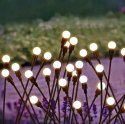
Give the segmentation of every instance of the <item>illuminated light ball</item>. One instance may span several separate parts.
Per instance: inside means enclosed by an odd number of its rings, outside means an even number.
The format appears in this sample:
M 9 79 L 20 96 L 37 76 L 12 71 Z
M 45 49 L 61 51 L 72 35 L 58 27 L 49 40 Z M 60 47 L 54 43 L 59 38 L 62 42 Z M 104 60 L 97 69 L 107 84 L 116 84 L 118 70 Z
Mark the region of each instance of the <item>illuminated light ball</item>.
M 106 86 L 106 85 L 103 81 L 102 83 L 102 90 L 105 90 Z M 99 82 L 97 86 L 98 89 L 101 90 L 101 83 Z
M 81 75 L 79 79 L 79 80 L 81 84 L 89 82 L 88 81 L 88 80 L 87 76 L 83 75 Z
M 121 51 L 121 55 L 124 56 L 125 56 L 125 48 L 122 48 Z
M 74 65 L 72 64 L 68 64 L 66 67 L 67 72 L 73 72 L 74 70 Z
M 95 43 L 91 43 L 89 47 L 92 52 L 97 51 L 98 47 L 99 46 Z
M 65 87 L 67 84 L 67 80 L 63 78 L 59 79 L 59 82 L 58 83 L 60 87 Z
M 62 68 L 61 67 L 61 62 L 60 61 L 56 61 L 53 63 L 53 67 L 56 69 Z
M 106 103 L 110 106 L 114 105 L 115 101 L 113 97 L 109 97 L 106 99 Z
M 29 79 L 30 78 L 33 76 L 33 72 L 31 70 L 27 70 L 26 72 L 25 70 L 25 77 Z
M 81 57 L 86 57 L 87 55 L 87 50 L 85 49 L 81 49 L 79 53 Z
M 33 47 L 33 54 L 35 55 L 39 55 L 41 53 L 41 49 L 39 47 L 35 47 L 34 49 Z
M 11 67 L 13 71 L 16 71 L 14 72 L 19 71 L 20 67 L 21 66 L 17 63 L 13 63 Z
M 33 95 L 33 96 L 30 97 L 30 101 L 32 104 L 36 104 L 38 101 L 38 97 Z
M 68 48 L 70 47 L 70 43 L 68 41 L 63 45 Z
M 77 69 L 82 69 L 84 64 L 83 63 L 83 62 L 79 60 L 80 61 L 76 61 L 75 65 Z
M 2 62 L 5 63 L 9 63 L 10 61 L 10 56 L 8 55 L 4 55 L 2 58 Z
M 49 52 L 45 52 L 44 55 L 44 59 L 46 60 L 50 60 L 52 58 L 52 54 Z
M 73 102 L 73 106 L 76 110 L 81 108 L 82 106 L 81 102 L 77 100 Z
M 71 45 L 75 46 L 78 42 L 78 39 L 75 37 L 71 37 L 69 41 Z
M 44 68 L 43 71 L 43 75 L 46 76 L 50 76 L 51 74 L 51 70 L 48 68 Z
M 100 73 L 104 71 L 104 66 L 101 64 L 96 65 L 96 68 L 95 68 L 98 73 Z
M 68 39 L 70 36 L 70 32 L 68 31 L 63 31 L 62 36 L 63 38 Z
M 76 70 L 75 69 L 72 73 L 72 76 L 77 76 L 78 75 Z
M 2 76 L 4 77 L 8 77 L 9 75 L 9 70 L 5 69 L 3 69 L 1 73 Z
M 114 41 L 110 41 L 108 44 L 108 48 L 111 49 L 115 49 L 116 47 L 116 43 Z

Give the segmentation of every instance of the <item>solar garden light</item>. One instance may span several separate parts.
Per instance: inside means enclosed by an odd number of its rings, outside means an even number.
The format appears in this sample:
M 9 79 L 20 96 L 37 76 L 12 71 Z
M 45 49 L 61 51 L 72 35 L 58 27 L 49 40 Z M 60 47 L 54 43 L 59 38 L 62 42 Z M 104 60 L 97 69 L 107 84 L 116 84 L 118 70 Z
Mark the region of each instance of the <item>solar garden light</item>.
M 109 112 L 109 121 L 110 123 L 110 118 L 113 108 L 114 110 L 115 99 L 112 97 L 108 97 L 106 100 L 107 105 Z
M 37 88 L 38 86 L 38 85 L 33 75 L 33 72 L 30 70 L 26 70 L 25 73 L 25 77 L 31 81 Z
M 83 89 L 85 94 L 87 94 L 87 84 L 88 80 L 87 76 L 83 75 L 81 75 L 79 79 L 79 81 L 82 85 L 82 89 Z
M 33 58 L 36 59 L 37 59 L 37 58 L 41 53 L 41 49 L 38 47 L 34 47 L 32 51 L 33 53 Z
M 95 68 L 95 69 L 100 80 L 101 82 L 102 80 L 104 70 L 104 66 L 101 64 L 97 64 Z
M 75 108 L 75 109 L 79 114 L 84 121 L 82 113 L 82 105 L 80 101 L 77 100 L 73 102 L 73 108 Z
M 61 62 L 59 61 L 54 61 L 53 66 L 55 70 L 55 74 L 56 78 L 58 78 L 60 73 L 61 66 Z
M 89 47 L 89 48 L 97 58 L 99 57 L 98 46 L 96 43 L 91 43 Z
M 21 75 L 20 69 L 20 65 L 17 63 L 13 63 L 11 66 L 12 71 L 13 70 L 20 81 L 22 80 Z
M 43 108 L 37 96 L 34 95 L 30 97 L 30 102 L 34 105 L 35 105 L 40 108 Z
M 58 83 L 59 85 L 66 94 L 68 94 L 68 83 L 66 79 L 62 78 L 60 79 L 59 79 Z
M 10 77 L 10 73 L 8 69 L 3 69 L 1 73 L 2 76 L 9 82 L 13 85 L 13 80 L 11 76 Z
M 45 77 L 45 79 L 47 83 L 47 85 L 50 85 L 50 80 L 51 70 L 48 68 L 44 68 L 43 70 L 43 74 Z
M 109 53 L 110 58 L 111 60 L 114 54 L 114 51 L 116 47 L 116 43 L 114 41 L 111 41 L 108 43 Z
M 63 57 L 64 57 L 68 50 L 70 46 L 70 45 L 69 41 L 66 41 L 65 45 L 64 43 L 63 52 Z
M 45 52 L 43 56 L 44 61 L 47 62 L 51 60 L 52 56 L 53 55 L 49 52 Z
M 95 90 L 95 96 L 97 96 L 101 94 L 101 83 L 102 83 L 102 90 L 105 90 L 106 86 L 107 85 L 103 82 L 100 82 L 97 84 L 96 92 Z
M 75 37 L 71 37 L 69 41 L 70 42 L 69 53 L 70 55 L 74 49 L 75 45 L 78 43 L 78 39 Z
M 83 66 L 84 65 L 82 61 L 78 60 L 77 62 L 76 60 L 75 66 L 79 77 L 81 75 Z
M 69 63 L 70 64 L 67 64 L 66 68 L 68 80 L 69 82 L 72 76 L 72 72 L 74 71 L 74 65 Z
M 66 43 L 66 41 L 70 38 L 70 34 L 71 35 L 69 31 L 64 31 L 62 34 L 62 35 L 61 48 L 63 48 L 65 43 Z
M 3 55 L 2 57 L 2 61 L 4 65 L 5 68 L 9 68 L 10 58 L 10 56 L 8 55 Z
M 72 73 L 72 77 L 73 85 L 75 85 L 78 79 L 78 75 L 76 70 L 75 69 Z
M 81 49 L 79 52 L 80 57 L 84 59 L 86 62 L 90 62 L 90 61 L 87 50 L 85 49 Z
M 121 50 L 121 54 L 123 58 L 123 59 L 125 63 L 125 48 L 122 48 Z

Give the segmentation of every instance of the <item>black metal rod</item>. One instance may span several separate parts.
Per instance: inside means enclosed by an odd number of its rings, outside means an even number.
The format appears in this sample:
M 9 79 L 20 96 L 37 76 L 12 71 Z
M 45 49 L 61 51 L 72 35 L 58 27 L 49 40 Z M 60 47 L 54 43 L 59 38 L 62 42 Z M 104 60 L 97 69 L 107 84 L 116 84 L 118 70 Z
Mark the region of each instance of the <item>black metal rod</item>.
M 4 88 L 3 101 L 3 112 L 2 115 L 3 113 L 2 118 L 2 124 L 5 124 L 5 106 L 6 94 L 6 79 L 5 77 L 4 84 Z

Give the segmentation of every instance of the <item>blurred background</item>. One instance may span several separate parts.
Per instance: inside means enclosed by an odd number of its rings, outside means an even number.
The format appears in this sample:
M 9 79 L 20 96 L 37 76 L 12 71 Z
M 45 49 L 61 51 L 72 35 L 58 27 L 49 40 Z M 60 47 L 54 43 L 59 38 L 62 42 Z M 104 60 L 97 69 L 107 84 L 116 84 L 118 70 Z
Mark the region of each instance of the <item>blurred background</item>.
M 32 49 L 35 45 L 41 47 L 42 51 L 43 52 L 47 51 L 51 51 L 55 58 L 57 57 L 59 49 L 60 46 L 61 34 L 64 30 L 69 30 L 72 34 L 72 36 L 77 36 L 79 40 L 79 43 L 75 51 L 75 57 L 73 54 L 72 59 L 78 57 L 78 50 L 82 47 L 86 48 L 90 42 L 96 42 L 102 47 L 101 50 L 104 56 L 106 56 L 106 52 L 107 42 L 110 40 L 116 40 L 120 48 L 124 42 L 125 45 L 125 39 L 124 35 L 125 31 L 125 25 L 124 21 L 125 13 L 125 0 L 62 0 L 19 0 L 0 0 L 0 58 L 4 54 L 10 54 L 12 61 L 17 61 L 21 64 L 25 64 L 30 62 Z

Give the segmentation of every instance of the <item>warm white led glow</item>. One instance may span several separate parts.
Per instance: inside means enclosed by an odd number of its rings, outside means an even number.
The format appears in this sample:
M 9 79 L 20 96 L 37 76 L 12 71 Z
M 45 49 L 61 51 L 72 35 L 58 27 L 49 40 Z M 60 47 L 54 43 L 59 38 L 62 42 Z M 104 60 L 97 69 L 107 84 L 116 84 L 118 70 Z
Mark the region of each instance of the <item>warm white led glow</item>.
M 106 85 L 103 81 L 102 83 L 102 90 L 105 90 L 106 86 Z M 101 90 L 101 83 L 99 82 L 97 86 L 98 89 Z
M 86 57 L 87 55 L 87 50 L 85 49 L 81 49 L 79 53 L 81 57 Z
M 93 50 L 93 52 L 97 50 L 98 49 L 98 45 L 95 43 L 91 43 L 89 47 L 92 52 Z
M 27 70 L 26 72 L 25 70 L 25 77 L 27 78 L 31 78 L 33 76 L 33 72 L 31 70 Z
M 123 106 L 123 107 L 125 111 L 125 102 Z
M 68 41 L 63 45 L 68 48 L 70 47 L 70 43 Z
M 35 47 L 34 49 L 33 47 L 33 54 L 35 55 L 39 55 L 41 53 L 41 49 L 39 47 Z
M 95 68 L 98 73 L 100 73 L 104 71 L 104 66 L 101 64 L 96 65 L 96 68 Z
M 77 76 L 78 75 L 76 70 L 75 69 L 72 73 L 72 76 Z
M 43 71 L 44 76 L 50 76 L 51 74 L 51 70 L 48 68 L 44 68 Z
M 67 80 L 63 78 L 59 79 L 59 82 L 58 83 L 60 87 L 65 87 L 67 84 Z
M 70 41 L 70 44 L 74 46 L 78 43 L 78 39 L 75 37 L 71 37 L 69 43 Z
M 30 97 L 30 101 L 32 104 L 36 104 L 38 101 L 38 97 L 33 95 L 33 96 Z
M 75 65 L 77 69 L 82 69 L 83 67 L 83 62 L 81 61 L 76 61 Z
M 49 52 L 45 52 L 44 55 L 44 59 L 46 60 L 50 60 L 52 58 L 52 54 Z
M 70 36 L 70 32 L 68 31 L 63 31 L 62 36 L 63 38 L 68 39 Z
M 4 55 L 2 58 L 2 62 L 5 63 L 9 63 L 10 61 L 10 56 L 8 55 Z
M 72 64 L 68 64 L 66 67 L 67 72 L 73 72 L 74 70 L 74 65 Z
M 1 73 L 2 76 L 4 77 L 8 77 L 9 75 L 9 70 L 5 69 L 3 69 Z
M 53 63 L 53 67 L 56 69 L 62 68 L 61 67 L 61 62 L 60 61 L 56 61 Z
M 116 47 L 116 43 L 114 41 L 110 41 L 108 44 L 108 48 L 111 49 L 115 49 Z
M 115 101 L 113 97 L 108 97 L 106 101 L 107 104 L 111 106 L 114 105 Z
M 82 106 L 81 102 L 77 100 L 78 101 L 74 101 L 73 104 L 73 106 L 76 110 L 81 108 Z
M 124 56 L 125 56 L 125 48 L 122 48 L 121 51 L 121 55 Z
M 17 63 L 13 63 L 11 67 L 14 72 L 15 70 L 15 72 L 19 70 L 20 69 L 20 65 Z
M 88 82 L 88 80 L 87 76 L 83 75 L 81 75 L 79 79 L 80 83 L 83 83 L 81 84 L 86 83 Z

